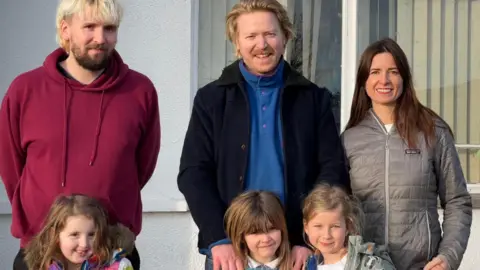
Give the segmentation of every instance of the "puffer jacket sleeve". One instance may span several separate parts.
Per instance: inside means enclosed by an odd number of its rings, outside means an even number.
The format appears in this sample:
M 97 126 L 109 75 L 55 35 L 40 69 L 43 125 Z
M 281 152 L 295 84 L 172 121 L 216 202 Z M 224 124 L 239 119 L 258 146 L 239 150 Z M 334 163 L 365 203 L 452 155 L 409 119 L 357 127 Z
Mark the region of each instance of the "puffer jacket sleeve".
M 435 151 L 435 169 L 437 180 L 438 190 L 441 206 L 444 210 L 443 226 L 443 237 L 438 250 L 438 255 L 443 255 L 447 260 L 451 269 L 458 269 L 466 249 L 470 233 L 470 229 L 472 221 L 472 206 L 471 197 L 467 189 L 466 181 L 462 171 L 461 165 L 458 154 L 456 150 L 453 137 L 446 128 L 437 128 L 437 139 Z
M 380 249 L 375 252 L 375 257 L 373 258 L 377 258 L 377 260 L 373 260 L 375 263 L 373 265 L 369 265 L 368 262 L 362 264 L 362 268 L 360 269 L 364 269 L 363 267 L 365 265 L 369 266 L 365 268 L 366 269 L 379 270 L 396 270 L 396 268 L 393 263 L 387 251 L 383 248 L 384 249 Z

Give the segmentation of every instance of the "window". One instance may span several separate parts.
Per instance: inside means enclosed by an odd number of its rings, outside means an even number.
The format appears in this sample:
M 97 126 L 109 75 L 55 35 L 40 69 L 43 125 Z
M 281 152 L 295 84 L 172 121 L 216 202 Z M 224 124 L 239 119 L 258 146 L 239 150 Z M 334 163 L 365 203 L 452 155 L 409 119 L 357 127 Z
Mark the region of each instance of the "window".
M 340 128 L 340 110 L 341 82 L 342 72 L 341 68 L 342 52 L 342 0 L 330 0 L 326 1 L 320 0 L 289 0 L 287 6 L 294 24 L 296 36 L 290 44 L 289 50 L 287 54 L 287 59 L 295 69 L 302 73 L 305 77 L 319 86 L 326 87 L 332 94 L 332 105 L 338 128 Z
M 340 126 L 340 95 L 341 73 L 341 48 L 342 37 L 341 18 L 342 0 L 330 0 L 326 1 L 318 0 L 284 0 L 280 2 L 286 7 L 295 26 L 296 36 L 289 44 L 286 54 L 286 60 L 308 79 L 332 92 L 332 104 L 338 126 Z M 236 60 L 231 43 L 227 39 L 225 32 L 225 16 L 239 0 L 202 0 L 200 7 L 199 44 L 199 88 L 219 77 L 224 67 Z
M 369 0 L 369 5 L 359 4 L 358 47 L 360 54 L 369 43 L 381 37 L 389 36 L 396 39 L 407 55 L 412 71 L 417 94 L 422 103 L 431 108 L 449 123 L 454 132 L 458 151 L 465 176 L 470 184 L 480 183 L 480 93 L 480 51 L 480 1 L 476 0 L 456 0 L 452 1 L 438 0 Z M 366 17 L 365 22 L 361 19 Z
M 225 67 L 236 60 L 233 48 L 225 33 L 225 18 L 227 14 L 238 1 L 236 0 L 201 0 L 199 7 L 199 37 L 198 60 L 198 86 L 201 87 L 216 79 L 220 76 L 223 69 Z

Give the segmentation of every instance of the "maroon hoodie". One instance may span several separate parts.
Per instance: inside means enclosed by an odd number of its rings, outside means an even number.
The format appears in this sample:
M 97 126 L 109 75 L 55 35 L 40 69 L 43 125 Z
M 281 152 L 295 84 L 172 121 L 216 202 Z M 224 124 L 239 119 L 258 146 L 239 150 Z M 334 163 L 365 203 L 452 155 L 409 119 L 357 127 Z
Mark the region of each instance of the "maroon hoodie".
M 112 221 L 119 221 L 138 235 L 141 229 L 142 215 L 142 207 L 140 191 L 150 178 L 155 168 L 160 145 L 160 127 L 157 95 L 153 84 L 147 77 L 128 68 L 115 50 L 106 71 L 89 85 L 83 85 L 76 81 L 65 77 L 57 68 L 57 62 L 67 57 L 63 49 L 58 49 L 46 58 L 43 66 L 18 76 L 12 83 L 3 100 L 0 113 L 0 174 L 12 206 L 12 222 L 11 231 L 13 236 L 21 239 L 21 246 L 24 247 L 31 237 L 38 233 L 52 203 L 57 195 L 62 194 L 80 193 L 94 197 L 103 202 Z

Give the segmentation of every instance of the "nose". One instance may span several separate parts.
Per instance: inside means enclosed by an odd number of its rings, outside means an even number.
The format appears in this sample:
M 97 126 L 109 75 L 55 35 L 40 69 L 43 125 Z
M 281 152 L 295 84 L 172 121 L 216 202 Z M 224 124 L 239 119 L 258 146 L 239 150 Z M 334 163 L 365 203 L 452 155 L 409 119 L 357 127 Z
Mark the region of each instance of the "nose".
M 269 242 L 270 240 L 270 236 L 267 234 L 262 234 L 261 238 L 259 239 L 263 242 Z
M 97 27 L 94 35 L 94 39 L 95 43 L 100 44 L 104 44 L 105 42 L 105 29 L 104 31 L 103 27 Z
M 257 41 L 257 45 L 256 43 L 257 48 L 263 49 L 267 47 L 267 42 L 266 38 L 262 35 L 258 35 L 257 38 L 258 36 Z
M 330 239 L 331 237 L 331 229 L 327 227 L 325 227 L 322 231 L 322 235 L 324 239 Z
M 88 238 L 85 236 L 82 237 L 81 236 L 78 243 L 81 248 L 85 248 L 88 247 Z
M 380 77 L 380 82 L 384 85 L 386 85 L 390 83 L 390 77 L 389 72 L 384 72 Z

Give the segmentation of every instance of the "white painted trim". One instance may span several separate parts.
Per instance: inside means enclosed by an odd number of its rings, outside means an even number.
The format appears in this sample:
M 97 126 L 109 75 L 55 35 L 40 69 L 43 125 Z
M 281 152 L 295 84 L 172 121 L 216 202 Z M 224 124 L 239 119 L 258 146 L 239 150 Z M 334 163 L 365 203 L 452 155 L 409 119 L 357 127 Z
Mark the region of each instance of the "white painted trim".
M 470 194 L 480 194 L 480 184 L 467 184 L 467 188 Z
M 188 212 L 189 210 L 188 206 L 185 200 L 183 199 L 177 200 L 166 198 L 150 198 L 148 199 L 144 199 L 142 200 L 143 208 L 143 213 L 164 212 Z
M 181 199 L 180 200 L 176 200 L 168 198 L 147 198 L 142 200 L 143 208 L 143 213 L 162 212 L 188 212 L 189 210 L 188 206 L 185 200 Z M 12 213 L 11 208 L 10 202 L 7 200 L 0 200 L 0 215 L 4 214 L 8 215 Z
M 340 116 L 341 114 L 340 130 L 343 132 L 350 116 L 350 110 L 355 86 L 357 62 L 357 54 L 358 32 L 357 25 L 358 27 L 357 10 L 358 0 L 343 0 L 342 5 L 342 49 L 341 72 L 342 73 L 341 80 L 341 101 Z

